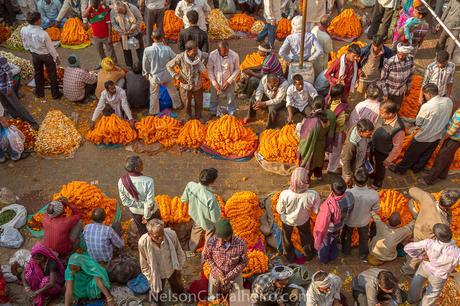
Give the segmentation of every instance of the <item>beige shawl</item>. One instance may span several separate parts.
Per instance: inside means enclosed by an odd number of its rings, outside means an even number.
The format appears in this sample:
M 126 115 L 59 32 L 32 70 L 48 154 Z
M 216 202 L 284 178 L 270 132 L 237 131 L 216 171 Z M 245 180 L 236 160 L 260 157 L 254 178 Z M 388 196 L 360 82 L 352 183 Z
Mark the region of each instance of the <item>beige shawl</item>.
M 137 23 L 137 20 L 135 16 L 130 9 L 129 5 L 127 3 L 123 3 L 126 9 L 126 13 L 124 14 L 116 14 L 115 19 L 118 23 L 121 29 L 126 32 L 130 30 L 132 26 L 132 25 Z M 128 45 L 127 43 L 128 39 L 128 35 L 123 34 L 119 36 L 121 36 L 122 43 L 122 47 L 125 51 L 126 50 L 128 49 Z M 127 15 L 127 21 L 129 22 L 125 22 L 125 15 Z

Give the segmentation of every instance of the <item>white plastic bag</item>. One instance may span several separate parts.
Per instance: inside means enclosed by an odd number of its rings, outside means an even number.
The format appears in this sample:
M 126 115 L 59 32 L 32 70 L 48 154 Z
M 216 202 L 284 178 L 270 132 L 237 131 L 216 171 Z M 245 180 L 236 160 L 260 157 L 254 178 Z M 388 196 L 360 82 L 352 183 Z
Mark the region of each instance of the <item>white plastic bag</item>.
M 127 42 L 128 48 L 130 50 L 137 50 L 139 47 L 139 40 L 135 37 L 130 37 Z
M 16 126 L 12 125 L 7 129 L 6 133 L 9 144 L 11 148 L 17 155 L 21 155 L 24 150 L 25 135 L 24 137 L 24 135 Z
M 16 251 L 13 256 L 9 259 L 9 264 L 7 265 L 2 265 L 1 267 L 1 271 L 2 271 L 5 278 L 6 282 L 10 282 L 10 283 L 18 281 L 18 279 L 14 273 L 13 275 L 12 268 L 15 265 L 17 265 L 16 269 L 17 268 L 24 268 L 26 264 L 30 259 L 31 258 L 31 254 L 30 250 L 25 249 L 21 249 L 17 251 Z
M 3 226 L 10 226 L 18 229 L 22 227 L 26 224 L 27 220 L 27 211 L 25 207 L 21 205 L 17 204 L 12 204 L 7 206 L 0 210 L 0 214 L 1 213 L 7 210 L 11 210 L 15 211 L 16 214 L 12 220 L 11 220 L 7 223 L 3 224 Z
M 20 248 L 24 241 L 23 237 L 17 229 L 11 226 L 0 226 L 0 247 L 15 248 Z

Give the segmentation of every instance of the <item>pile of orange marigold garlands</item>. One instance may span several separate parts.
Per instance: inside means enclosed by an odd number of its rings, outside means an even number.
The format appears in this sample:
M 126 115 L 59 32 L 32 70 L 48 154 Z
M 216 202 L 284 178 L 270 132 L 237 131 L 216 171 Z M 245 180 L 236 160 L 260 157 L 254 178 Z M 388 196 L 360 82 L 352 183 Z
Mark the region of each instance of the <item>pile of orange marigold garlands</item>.
M 37 131 L 33 129 L 31 125 L 27 122 L 20 119 L 9 119 L 8 122 L 10 125 L 14 125 L 15 126 L 23 133 L 25 137 L 25 141 L 24 145 L 25 149 L 30 150 L 34 148 L 37 135 Z
M 263 29 L 265 25 L 265 23 L 264 22 L 260 20 L 256 20 L 253 24 L 250 30 L 250 33 L 254 35 L 258 35 Z
M 283 163 L 295 164 L 297 160 L 297 156 L 296 155 L 299 142 L 298 138 L 295 134 L 295 125 L 285 125 L 281 130 L 277 129 L 268 129 L 262 132 L 260 136 L 259 153 L 263 156 L 265 160 L 270 161 L 275 161 Z
M 257 141 L 257 136 L 251 129 L 245 128 L 237 118 L 229 115 L 225 115 L 217 120 L 214 120 L 208 123 L 208 126 L 205 139 L 205 144 L 223 156 L 232 156 L 230 155 L 241 157 L 246 156 L 253 151 Z
M 167 195 L 159 195 L 155 197 L 155 201 L 157 204 L 160 211 L 161 218 L 164 223 L 175 224 L 190 222 L 191 218 L 188 213 L 188 204 L 182 202 L 180 197 L 173 197 L 172 199 Z
M 289 19 L 285 18 L 281 18 L 278 23 L 276 30 L 276 35 L 275 33 L 276 38 L 280 40 L 284 39 L 289 35 L 291 34 L 292 29 L 291 22 Z
M 98 208 L 104 209 L 106 213 L 106 217 L 104 221 L 104 224 L 108 225 L 113 223 L 117 207 L 117 200 L 107 197 L 97 186 L 81 181 L 73 181 L 63 186 L 59 192 L 53 195 L 53 200 L 57 200 L 61 197 L 67 198 L 70 204 L 75 206 L 79 212 L 84 223 L 87 224 L 92 222 L 91 215 L 93 209 Z
M 253 25 L 255 21 L 254 18 L 248 15 L 243 13 L 238 13 L 240 14 L 235 14 L 230 18 L 229 23 L 230 27 L 235 31 L 246 32 L 250 32 Z
M 404 96 L 404 98 L 399 111 L 399 114 L 401 117 L 415 119 L 420 107 L 419 98 L 423 77 L 418 75 L 414 75 L 412 80 L 410 92 L 409 96 Z
M 136 123 L 136 129 L 138 130 L 139 138 L 143 140 L 145 144 L 152 144 L 156 142 L 160 142 L 163 146 L 168 147 L 174 145 L 181 129 L 181 123 L 177 120 L 173 118 L 167 116 L 161 117 L 152 116 L 148 116 L 143 118 L 140 122 Z
M 401 221 L 401 225 L 399 226 L 404 226 L 411 222 L 413 219 L 408 207 L 408 199 L 401 193 L 395 190 L 391 189 L 383 189 L 379 191 L 380 201 L 380 210 L 378 214 L 383 222 L 386 222 L 393 212 L 400 212 Z
M 367 43 L 360 41 L 356 41 L 344 46 L 340 47 L 337 52 L 333 51 L 330 52 L 330 59 L 331 59 L 328 63 L 328 67 L 337 59 L 339 59 L 342 55 L 346 54 L 349 47 L 354 44 L 361 48 L 362 48 L 367 45 L 365 44 Z
M 260 222 L 259 218 L 261 217 L 263 212 L 259 205 L 259 200 L 255 192 L 245 191 L 234 193 L 228 200 L 225 205 L 225 214 L 231 223 L 234 234 L 245 241 L 248 248 L 250 248 L 257 243 L 262 234 L 260 230 Z
M 95 144 L 121 144 L 125 145 L 133 141 L 137 138 L 137 134 L 135 130 L 131 128 L 131 127 L 128 121 L 122 119 L 113 113 L 112 115 L 108 116 L 103 116 L 96 124 L 93 130 L 89 131 L 86 136 L 86 139 Z
M 61 32 L 59 28 L 54 26 L 46 29 L 46 31 L 50 37 L 51 40 L 54 41 L 58 41 L 60 40 Z
M 42 223 L 44 214 L 42 213 L 37 213 L 32 216 L 32 217 L 27 223 L 27 225 L 31 230 L 36 231 L 40 231 L 43 227 Z
M 74 18 L 69 18 L 65 23 L 62 30 L 60 38 L 61 43 L 65 45 L 80 45 L 85 43 L 89 43 L 89 39 L 88 34 L 84 28 L 82 21 L 76 17 Z
M 269 260 L 266 254 L 263 252 L 259 250 L 254 250 L 247 253 L 248 259 L 248 263 L 244 270 L 243 271 L 243 278 L 249 278 L 257 274 L 261 274 L 267 272 L 268 270 L 268 264 Z
M 240 69 L 242 72 L 245 68 L 246 69 L 255 67 L 263 65 L 264 57 L 262 56 L 257 52 L 252 52 L 254 53 L 247 54 L 244 59 L 242 63 L 240 65 Z
M 10 27 L 3 23 L 0 23 L 0 43 L 2 43 L 6 41 L 10 38 L 11 34 L 12 34 L 11 29 Z
M 192 149 L 195 149 L 201 146 L 205 138 L 206 130 L 206 125 L 202 124 L 199 120 L 195 119 L 188 121 L 182 128 L 179 133 L 177 138 L 177 142 L 180 146 Z
M 184 25 L 182 19 L 176 16 L 174 10 L 166 10 L 164 16 L 164 28 L 165 38 L 170 39 L 177 40 L 179 35 L 180 30 L 184 27 Z
M 346 9 L 337 16 L 332 20 L 327 30 L 332 36 L 349 39 L 351 38 L 355 38 L 360 36 L 362 32 L 362 27 L 360 19 L 352 9 Z

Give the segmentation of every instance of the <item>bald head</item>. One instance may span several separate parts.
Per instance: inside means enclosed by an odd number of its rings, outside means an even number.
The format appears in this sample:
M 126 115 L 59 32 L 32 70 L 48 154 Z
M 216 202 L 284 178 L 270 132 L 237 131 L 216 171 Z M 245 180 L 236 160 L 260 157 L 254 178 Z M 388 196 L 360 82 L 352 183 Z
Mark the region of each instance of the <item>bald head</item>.
M 229 50 L 229 46 L 228 42 L 224 41 L 220 41 L 218 44 L 218 51 L 220 55 L 220 56 L 224 57 L 228 56 Z
M 97 208 L 93 210 L 92 215 L 92 220 L 97 223 L 102 223 L 104 221 L 106 214 L 104 209 L 100 208 Z
M 401 219 L 400 214 L 399 212 L 395 212 L 391 214 L 388 220 L 389 220 L 389 225 L 393 227 L 396 227 L 400 225 L 401 223 Z

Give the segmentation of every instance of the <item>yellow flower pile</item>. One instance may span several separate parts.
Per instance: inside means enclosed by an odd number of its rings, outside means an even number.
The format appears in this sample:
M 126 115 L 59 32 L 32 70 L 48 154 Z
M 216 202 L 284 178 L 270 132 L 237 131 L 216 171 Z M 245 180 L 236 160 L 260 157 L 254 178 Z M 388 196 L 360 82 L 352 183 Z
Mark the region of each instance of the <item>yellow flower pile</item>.
M 177 138 L 177 142 L 180 146 L 188 148 L 195 149 L 201 146 L 205 138 L 206 132 L 206 125 L 201 123 L 199 120 L 194 119 L 188 121 L 182 128 L 179 133 Z
M 209 122 L 208 125 L 205 141 L 206 145 L 224 156 L 234 155 L 240 157 L 246 156 L 252 152 L 257 140 L 257 136 L 251 129 L 245 128 L 237 118 L 229 115 L 226 115 L 216 120 Z
M 156 142 L 160 142 L 163 146 L 168 147 L 174 145 L 181 129 L 181 123 L 177 120 L 167 116 L 161 117 L 152 116 L 148 116 L 143 118 L 140 122 L 136 123 L 136 129 L 138 130 L 139 138 L 143 140 L 145 144 L 152 144 Z
M 258 35 L 263 29 L 265 25 L 264 21 L 258 20 L 254 22 L 251 28 L 250 33 L 254 35 Z
M 270 161 L 275 161 L 283 163 L 295 164 L 297 160 L 297 148 L 299 143 L 299 139 L 295 134 L 295 125 L 285 125 L 281 130 L 277 129 L 268 129 L 262 132 L 260 136 L 259 153 L 263 156 L 265 160 Z
M 124 120 L 113 113 L 112 115 L 108 116 L 104 116 L 98 120 L 93 130 L 89 131 L 86 136 L 86 139 L 93 143 L 98 144 L 104 143 L 105 144 L 121 144 L 125 145 L 133 141 L 137 138 L 137 134 L 135 130 L 131 128 L 131 127 L 128 121 Z
M 222 40 L 231 38 L 234 34 L 234 32 L 230 26 L 228 20 L 222 12 L 218 9 L 213 9 L 210 13 L 208 17 L 209 21 L 208 32 L 209 39 Z
M 173 197 L 172 199 L 167 195 L 157 195 L 155 198 L 155 202 L 156 202 L 160 211 L 161 218 L 164 223 L 168 224 L 174 224 L 185 223 L 190 222 L 191 218 L 188 213 L 188 204 L 182 202 L 180 197 Z
M 239 192 L 232 195 L 227 201 L 225 205 L 225 214 L 232 226 L 234 234 L 245 241 L 248 248 L 250 248 L 255 245 L 262 234 L 260 230 L 260 223 L 259 219 L 262 215 L 262 210 L 259 205 L 259 199 L 255 193 L 247 191 Z
M 383 189 L 379 191 L 380 199 L 380 208 L 379 215 L 381 219 L 385 222 L 389 218 L 393 212 L 399 212 L 401 217 L 401 226 L 408 224 L 413 219 L 408 207 L 408 199 L 401 193 L 395 190 L 391 189 Z
M 343 55 L 347 53 L 348 47 L 354 44 L 355 44 L 359 47 L 362 48 L 367 45 L 365 44 L 367 43 L 360 41 L 356 41 L 339 48 L 337 52 L 333 51 L 330 52 L 330 60 L 328 63 L 328 67 L 337 59 L 338 59 Z
M 255 275 L 256 274 L 260 274 L 264 273 L 268 271 L 268 264 L 269 260 L 266 254 L 263 252 L 259 250 L 254 250 L 247 253 L 248 259 L 248 263 L 247 265 L 243 271 L 243 278 L 249 278 Z

